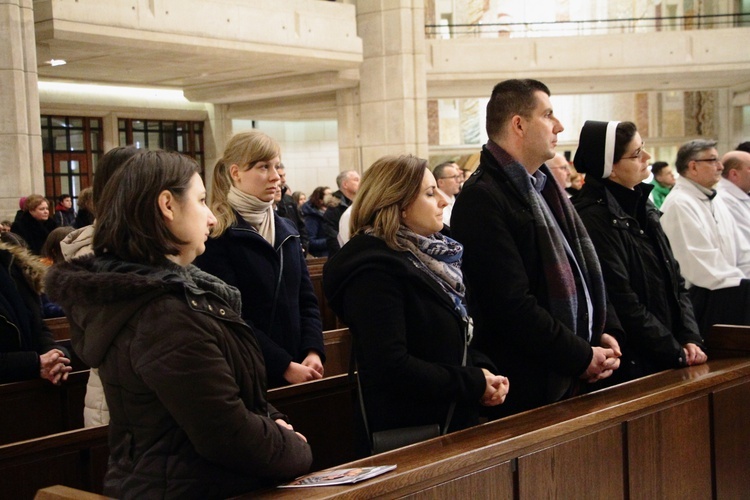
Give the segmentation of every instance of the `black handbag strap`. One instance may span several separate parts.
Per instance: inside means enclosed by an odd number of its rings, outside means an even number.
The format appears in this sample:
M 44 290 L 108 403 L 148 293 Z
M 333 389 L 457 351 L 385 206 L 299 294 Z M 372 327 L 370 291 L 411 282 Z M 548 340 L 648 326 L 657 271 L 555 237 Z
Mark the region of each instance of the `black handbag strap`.
M 359 403 L 365 429 L 370 449 L 373 449 L 372 433 L 370 433 L 366 410 L 364 404 L 363 394 L 355 352 L 354 341 L 354 336 L 351 334 L 352 344 L 349 368 L 349 381 L 356 377 Z M 462 361 L 461 366 L 466 367 L 468 352 L 468 347 L 472 333 L 471 331 L 472 327 L 471 319 L 465 322 L 465 326 Z M 445 423 L 441 430 L 440 435 L 446 435 L 456 407 L 456 400 L 453 400 L 448 410 Z

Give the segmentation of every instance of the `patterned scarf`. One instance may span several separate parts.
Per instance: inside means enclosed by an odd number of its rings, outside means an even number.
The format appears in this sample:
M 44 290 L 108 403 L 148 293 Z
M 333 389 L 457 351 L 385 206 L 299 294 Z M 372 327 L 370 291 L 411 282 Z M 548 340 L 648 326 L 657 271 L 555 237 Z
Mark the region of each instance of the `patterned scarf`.
M 604 328 L 606 317 L 606 299 L 602 273 L 593 244 L 573 206 L 560 186 L 555 182 L 546 182 L 541 194 L 547 203 L 549 210 L 542 207 L 539 198 L 535 194 L 529 175 L 525 168 L 494 142 L 488 141 L 486 149 L 491 155 L 525 202 L 531 207 L 546 283 L 551 315 L 559 320 L 574 332 L 584 338 L 589 338 L 588 325 L 577 325 L 579 296 L 577 292 L 576 279 L 563 242 L 555 225 L 560 228 L 577 262 L 588 288 L 593 308 L 592 329 L 591 336 L 597 340 Z M 549 178 L 553 177 L 546 165 L 542 165 L 539 170 Z M 554 215 L 555 220 L 550 219 Z
M 455 309 L 465 320 L 468 316 L 465 305 L 465 287 L 460 267 L 462 262 L 463 246 L 459 243 L 439 233 L 426 237 L 416 234 L 410 229 L 402 225 L 396 235 L 398 243 L 409 250 L 409 260 L 419 269 L 432 278 L 453 301 Z
M 275 239 L 275 227 L 273 205 L 273 201 L 265 202 L 254 196 L 247 194 L 232 186 L 228 194 L 227 199 L 231 207 L 239 213 L 243 218 L 247 222 L 257 229 L 261 236 L 273 246 Z

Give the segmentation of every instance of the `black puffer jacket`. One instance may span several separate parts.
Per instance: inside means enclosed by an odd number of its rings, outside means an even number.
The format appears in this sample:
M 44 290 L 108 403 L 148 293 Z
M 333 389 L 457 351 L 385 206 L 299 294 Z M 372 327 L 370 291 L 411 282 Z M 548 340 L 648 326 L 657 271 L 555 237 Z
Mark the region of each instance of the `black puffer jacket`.
M 110 408 L 110 464 L 105 480 L 105 494 L 119 498 L 222 498 L 245 492 L 277 480 L 289 479 L 307 471 L 311 462 L 310 448 L 295 433 L 279 426 L 273 419 L 284 417 L 267 404 L 264 363 L 254 334 L 234 310 L 239 310 L 239 292 L 193 266 L 185 268 L 169 264 L 159 267 L 150 267 L 104 258 L 88 257 L 53 267 L 46 280 L 55 300 L 63 306 L 71 322 L 73 345 L 80 357 L 91 366 L 98 367 Z
M 11 231 L 21 236 L 28 245 L 30 250 L 35 254 L 40 255 L 43 246 L 50 232 L 58 226 L 52 217 L 44 221 L 40 221 L 34 218 L 28 211 L 24 211 L 18 219 L 11 225 Z
M 623 365 L 616 375 L 631 378 L 660 370 L 685 366 L 686 362 L 682 346 L 689 342 L 703 347 L 690 300 L 676 260 L 659 222 L 659 211 L 647 198 L 653 186 L 641 183 L 631 190 L 609 181 L 591 178 L 573 201 L 595 246 L 600 261 L 609 298 L 626 333 L 626 341 L 620 346 L 624 351 Z

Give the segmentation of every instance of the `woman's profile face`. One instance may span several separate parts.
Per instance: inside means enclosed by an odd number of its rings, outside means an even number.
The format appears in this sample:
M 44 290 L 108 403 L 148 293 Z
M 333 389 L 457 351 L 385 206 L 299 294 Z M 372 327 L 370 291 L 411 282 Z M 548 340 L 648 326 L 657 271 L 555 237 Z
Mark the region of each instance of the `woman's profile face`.
M 648 160 L 652 157 L 645 151 L 643 142 L 640 133 L 636 132 L 632 140 L 629 142 L 621 159 L 613 165 L 610 180 L 631 189 L 647 178 L 649 177 L 648 164 Z
M 301 207 L 307 200 L 307 198 L 305 194 L 301 194 L 299 197 L 298 201 L 298 205 Z
M 211 229 L 216 223 L 216 219 L 206 204 L 206 191 L 200 175 L 196 173 L 192 178 L 189 187 L 184 193 L 181 200 L 175 200 L 171 207 L 174 215 L 172 220 L 167 220 L 167 226 L 174 236 L 187 243 L 182 245 L 180 253 L 175 260 L 179 265 L 186 266 L 192 262 L 205 251 L 205 244 Z
M 419 192 L 416 199 L 403 209 L 401 215 L 402 223 L 417 234 L 426 237 L 440 231 L 443 227 L 443 208 L 448 205 L 446 196 L 438 190 L 434 176 L 428 169 L 425 169 Z
M 34 209 L 29 211 L 33 218 L 39 221 L 45 221 L 49 219 L 49 208 L 47 202 L 43 201 Z
M 230 173 L 234 186 L 241 191 L 246 194 L 254 196 L 262 201 L 269 202 L 273 200 L 280 178 L 277 169 L 280 163 L 280 157 L 277 156 L 270 160 L 257 162 L 245 170 L 241 169 L 238 165 L 234 164 L 230 167 Z

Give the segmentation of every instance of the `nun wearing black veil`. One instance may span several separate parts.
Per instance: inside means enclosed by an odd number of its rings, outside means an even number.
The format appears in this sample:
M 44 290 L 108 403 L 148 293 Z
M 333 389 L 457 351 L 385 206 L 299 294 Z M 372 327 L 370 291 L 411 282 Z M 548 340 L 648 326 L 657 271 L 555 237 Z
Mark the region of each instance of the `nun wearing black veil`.
M 594 244 L 601 264 L 607 293 L 627 336 L 621 344 L 623 355 L 621 367 L 612 378 L 613 384 L 663 370 L 704 363 L 707 359 L 688 293 L 677 263 L 659 221 L 660 213 L 648 198 L 653 185 L 642 183 L 649 175 L 648 166 L 649 155 L 635 125 L 630 122 L 610 122 L 586 121 L 582 129 L 574 163 L 578 171 L 586 173 L 586 182 L 581 192 L 572 200 Z

